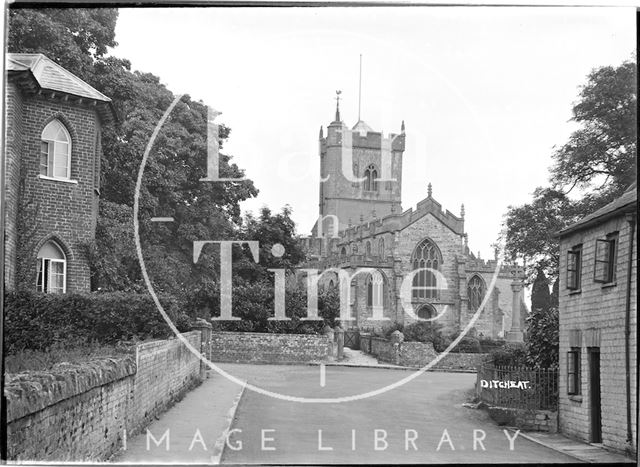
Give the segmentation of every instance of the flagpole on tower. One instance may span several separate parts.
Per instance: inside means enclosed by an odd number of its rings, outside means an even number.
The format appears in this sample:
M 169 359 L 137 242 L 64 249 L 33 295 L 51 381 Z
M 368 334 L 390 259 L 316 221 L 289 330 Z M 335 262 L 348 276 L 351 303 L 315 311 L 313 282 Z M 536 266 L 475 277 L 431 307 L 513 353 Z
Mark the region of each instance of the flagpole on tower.
M 362 74 L 362 54 L 360 54 L 360 59 L 359 80 L 359 91 L 358 112 L 358 121 L 362 120 L 361 119 L 361 94 Z

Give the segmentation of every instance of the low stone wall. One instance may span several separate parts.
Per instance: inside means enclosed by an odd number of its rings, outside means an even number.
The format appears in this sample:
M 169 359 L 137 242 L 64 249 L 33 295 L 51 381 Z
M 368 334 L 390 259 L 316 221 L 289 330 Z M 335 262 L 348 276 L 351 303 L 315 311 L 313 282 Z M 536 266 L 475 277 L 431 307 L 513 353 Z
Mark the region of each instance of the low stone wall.
M 515 426 L 520 429 L 526 431 L 540 431 L 552 433 L 557 433 L 558 429 L 558 412 L 550 410 L 519 409 L 515 408 L 495 407 L 491 406 L 487 409 L 491 418 L 499 425 L 504 426 Z
M 6 375 L 5 394 L 7 398 L 7 433 L 8 459 L 16 461 L 104 461 L 121 447 L 126 432 L 128 437 L 142 430 L 154 416 L 160 413 L 200 381 L 200 360 L 178 339 L 141 344 L 136 349 L 136 355 L 119 359 L 102 359 L 80 364 L 63 363 L 46 372 L 28 372 Z M 192 345 L 200 349 L 200 331 L 183 334 Z
M 411 342 L 402 342 L 395 344 L 391 341 L 384 338 L 372 336 L 365 333 L 360 334 L 360 348 L 363 352 L 368 353 L 376 357 L 383 362 L 409 367 L 422 368 L 435 359 L 438 355 L 431 343 Z M 478 368 L 487 355 L 479 353 L 449 353 L 442 358 L 432 369 L 470 370 L 474 370 Z
M 289 334 L 234 332 L 211 332 L 211 342 L 208 352 L 208 357 L 211 361 L 220 362 L 249 363 L 302 363 L 328 361 L 331 352 L 330 339 L 325 335 L 301 334 Z

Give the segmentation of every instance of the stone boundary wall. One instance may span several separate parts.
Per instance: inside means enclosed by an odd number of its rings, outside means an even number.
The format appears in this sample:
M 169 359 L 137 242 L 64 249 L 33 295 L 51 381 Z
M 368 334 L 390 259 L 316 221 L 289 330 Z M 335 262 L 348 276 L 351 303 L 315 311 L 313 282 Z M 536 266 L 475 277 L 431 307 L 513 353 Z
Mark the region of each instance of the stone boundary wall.
M 327 361 L 330 356 L 332 343 L 327 335 L 303 334 L 290 334 L 231 332 L 212 332 L 210 344 L 208 351 L 208 358 L 215 362 L 252 363 L 301 363 Z
M 491 418 L 501 426 L 515 426 L 520 429 L 526 431 L 539 431 L 553 433 L 557 433 L 558 429 L 558 411 L 546 410 L 522 409 L 489 406 L 488 411 Z
M 438 356 L 431 343 L 411 342 L 401 342 L 396 344 L 389 340 L 384 338 L 367 335 L 363 333 L 360 336 L 360 348 L 363 352 L 368 353 L 376 357 L 383 362 L 409 367 L 422 368 Z M 451 352 L 442 358 L 432 369 L 470 370 L 476 370 L 487 356 L 487 354 L 481 353 L 455 353 Z
M 200 383 L 200 360 L 178 339 L 142 343 L 136 349 L 136 355 L 119 358 L 104 358 L 80 364 L 63 363 L 55 365 L 51 371 L 34 371 L 6 375 L 5 394 L 7 398 L 7 439 L 8 459 L 16 461 L 104 461 L 122 447 L 126 429 L 127 437 L 140 431 L 157 415 L 165 410 L 191 388 Z M 194 346 L 200 349 L 200 331 L 182 334 Z

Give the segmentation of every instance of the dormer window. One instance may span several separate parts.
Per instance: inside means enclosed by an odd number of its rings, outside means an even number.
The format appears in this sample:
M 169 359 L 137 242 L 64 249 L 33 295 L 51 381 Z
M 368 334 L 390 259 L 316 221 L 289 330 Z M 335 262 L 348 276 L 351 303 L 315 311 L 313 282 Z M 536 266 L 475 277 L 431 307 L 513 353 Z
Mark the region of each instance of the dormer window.
M 364 176 L 365 180 L 364 181 L 364 191 L 372 191 L 374 192 L 378 190 L 378 184 L 377 180 L 378 178 L 378 174 L 377 170 L 373 164 L 371 164 L 365 169 Z
M 57 179 L 69 180 L 71 175 L 71 165 L 70 161 L 71 149 L 71 138 L 65 126 L 58 120 L 52 120 L 43 130 L 41 138 L 40 163 L 40 176 Z

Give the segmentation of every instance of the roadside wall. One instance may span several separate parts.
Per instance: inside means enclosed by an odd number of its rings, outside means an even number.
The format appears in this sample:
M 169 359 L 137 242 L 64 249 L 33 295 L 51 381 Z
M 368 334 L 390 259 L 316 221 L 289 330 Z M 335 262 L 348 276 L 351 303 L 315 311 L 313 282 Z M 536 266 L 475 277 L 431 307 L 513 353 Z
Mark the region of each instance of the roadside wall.
M 255 333 L 211 332 L 211 343 L 208 357 L 211 361 L 220 362 L 263 363 L 300 363 L 324 361 L 328 360 L 330 355 L 330 339 L 325 335 Z
M 200 360 L 188 350 L 179 339 L 146 343 L 136 347 L 136 357 L 106 358 L 80 364 L 61 363 L 48 372 L 28 372 L 6 375 L 5 394 L 7 398 L 7 446 L 9 460 L 22 461 L 104 461 L 122 446 L 125 430 L 128 437 L 143 429 L 155 415 L 159 414 L 190 389 L 200 383 Z M 193 346 L 200 349 L 200 331 L 183 334 Z
M 420 368 L 425 366 L 439 355 L 434 349 L 432 343 L 410 342 L 403 342 L 395 344 L 389 340 L 379 337 L 372 336 L 362 333 L 360 336 L 360 348 L 363 352 L 371 354 L 381 361 L 403 366 Z M 487 355 L 482 353 L 454 353 L 452 352 L 443 357 L 432 369 L 470 370 L 474 370 L 478 368 Z

